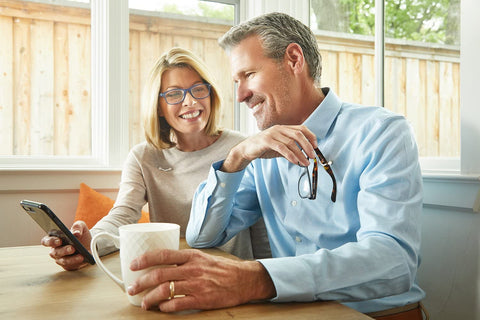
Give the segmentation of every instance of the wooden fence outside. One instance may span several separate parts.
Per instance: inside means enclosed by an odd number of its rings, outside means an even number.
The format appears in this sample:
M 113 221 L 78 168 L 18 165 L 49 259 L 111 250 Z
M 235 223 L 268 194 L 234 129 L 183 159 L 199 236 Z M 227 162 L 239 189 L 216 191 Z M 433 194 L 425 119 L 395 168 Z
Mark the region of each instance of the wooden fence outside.
M 384 72 L 385 90 L 384 95 L 385 107 L 406 116 L 412 124 L 415 132 L 420 154 L 426 157 L 458 157 L 460 153 L 460 51 L 456 48 L 445 46 L 432 47 L 419 43 L 414 45 L 410 42 L 387 41 L 385 49 L 385 68 Z M 374 46 L 373 39 L 359 39 L 345 38 L 330 34 L 317 36 L 323 59 L 323 85 L 335 88 L 342 100 L 369 105 L 375 105 L 375 92 L 374 87 L 375 81 Z
M 0 155 L 87 155 L 91 153 L 90 96 L 90 11 L 86 9 L 61 7 L 37 3 L 28 3 L 6 0 L 0 6 Z M 459 118 L 459 51 L 451 48 L 435 48 L 405 43 L 391 43 L 386 45 L 385 78 L 385 107 L 403 114 L 413 123 L 421 156 L 458 156 L 460 139 Z M 217 39 L 228 29 L 227 25 L 130 14 L 129 85 L 130 146 L 144 139 L 140 116 L 140 97 L 146 76 L 152 64 L 159 55 L 173 46 L 188 48 L 200 56 L 212 70 L 223 92 L 224 108 L 221 124 L 228 128 L 233 128 L 233 106 L 234 96 L 228 59 L 217 43 Z M 330 34 L 317 35 L 323 58 L 322 85 L 332 87 L 343 100 L 370 105 L 374 105 L 374 45 L 372 40 L 347 38 Z

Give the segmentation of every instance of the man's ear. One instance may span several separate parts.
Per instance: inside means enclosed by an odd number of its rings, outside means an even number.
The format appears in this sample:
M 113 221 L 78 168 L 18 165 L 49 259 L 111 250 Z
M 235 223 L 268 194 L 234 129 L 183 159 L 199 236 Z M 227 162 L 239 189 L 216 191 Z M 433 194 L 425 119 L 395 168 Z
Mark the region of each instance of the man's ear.
M 294 72 L 298 73 L 304 70 L 305 62 L 302 48 L 296 43 L 292 43 L 287 46 L 285 53 L 285 59 L 287 63 Z

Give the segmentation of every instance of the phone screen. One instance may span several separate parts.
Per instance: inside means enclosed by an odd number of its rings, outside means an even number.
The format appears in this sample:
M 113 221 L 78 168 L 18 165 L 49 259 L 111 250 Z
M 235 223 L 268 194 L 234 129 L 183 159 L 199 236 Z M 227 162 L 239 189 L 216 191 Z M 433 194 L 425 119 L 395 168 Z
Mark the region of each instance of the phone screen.
M 78 240 L 63 223 L 45 204 L 27 200 L 21 201 L 21 205 L 28 214 L 48 235 L 57 237 L 61 239 L 63 245 L 69 244 L 74 246 L 77 252 L 83 255 L 88 263 L 93 264 L 95 263 L 93 256 L 88 251 Z

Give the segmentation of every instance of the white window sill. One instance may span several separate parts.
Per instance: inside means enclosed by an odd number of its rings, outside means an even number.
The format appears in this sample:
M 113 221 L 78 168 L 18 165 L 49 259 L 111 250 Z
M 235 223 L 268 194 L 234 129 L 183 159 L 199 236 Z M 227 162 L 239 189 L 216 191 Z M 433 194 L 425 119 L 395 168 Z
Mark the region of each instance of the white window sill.
M 117 168 L 110 169 L 100 168 L 91 168 L 87 169 L 83 168 L 57 169 L 0 169 L 0 193 L 10 193 L 38 191 L 50 191 L 77 190 L 82 182 L 95 189 L 115 190 L 118 189 L 121 176 L 121 169 Z
M 473 212 L 478 212 L 480 199 L 480 177 L 476 175 L 461 174 L 453 172 L 423 172 L 424 192 L 424 205 L 430 206 L 460 208 L 470 210 Z

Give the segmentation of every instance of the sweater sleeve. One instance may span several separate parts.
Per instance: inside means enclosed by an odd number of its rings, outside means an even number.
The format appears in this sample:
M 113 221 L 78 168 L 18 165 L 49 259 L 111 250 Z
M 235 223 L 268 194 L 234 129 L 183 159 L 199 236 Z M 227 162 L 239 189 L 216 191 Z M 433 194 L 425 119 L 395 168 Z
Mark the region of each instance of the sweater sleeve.
M 129 154 L 123 168 L 119 191 L 114 205 L 110 212 L 99 221 L 91 230 L 92 236 L 102 232 L 110 233 L 118 236 L 118 228 L 123 225 L 136 223 L 141 218 L 141 211 L 146 202 L 146 188 L 142 173 L 141 165 L 135 153 L 135 148 Z M 98 250 L 100 255 L 104 255 L 117 250 L 113 242 L 106 239 L 100 239 L 98 243 Z

